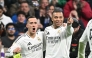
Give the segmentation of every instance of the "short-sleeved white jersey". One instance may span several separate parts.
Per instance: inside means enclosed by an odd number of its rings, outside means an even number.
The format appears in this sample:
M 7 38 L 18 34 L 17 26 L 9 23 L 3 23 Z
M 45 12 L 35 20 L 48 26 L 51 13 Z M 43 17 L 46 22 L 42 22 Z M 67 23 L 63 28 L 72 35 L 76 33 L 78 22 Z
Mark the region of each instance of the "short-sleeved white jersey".
M 70 46 L 67 45 L 70 45 L 70 42 L 66 40 L 69 39 L 71 40 L 72 38 L 73 31 L 74 31 L 72 27 L 70 26 L 72 25 L 70 25 L 66 27 L 60 26 L 59 28 L 55 29 L 54 30 L 53 26 L 46 27 L 45 31 L 44 31 L 45 33 L 44 37 L 45 35 L 45 40 L 43 41 L 46 41 L 46 53 L 45 58 L 69 58 L 69 50 Z
M 87 40 L 89 42 L 90 50 L 91 51 L 89 57 L 87 58 L 92 58 L 92 18 L 88 23 L 86 29 L 85 28 L 84 32 L 79 41 L 79 46 L 81 47 L 78 51 L 78 58 L 81 58 L 79 57 L 84 58 L 85 58 L 85 51 Z M 80 50 L 81 50 L 81 51 L 80 52 Z
M 32 38 L 26 33 L 20 36 L 16 39 L 14 43 L 9 50 L 11 51 L 15 49 L 13 48 L 17 48 L 13 46 L 16 45 L 20 47 L 21 49 L 21 53 L 20 51 L 22 58 L 43 58 L 43 33 L 42 32 L 38 32 L 35 37 L 36 38 Z

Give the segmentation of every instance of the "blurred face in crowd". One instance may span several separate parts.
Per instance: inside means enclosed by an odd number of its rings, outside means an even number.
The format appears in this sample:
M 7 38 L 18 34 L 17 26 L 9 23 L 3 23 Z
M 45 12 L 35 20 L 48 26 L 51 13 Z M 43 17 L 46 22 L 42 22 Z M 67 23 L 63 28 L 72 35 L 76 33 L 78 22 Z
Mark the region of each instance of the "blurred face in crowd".
M 18 17 L 18 22 L 20 23 L 24 23 L 24 22 L 26 19 L 25 15 L 21 14 L 19 14 Z
M 57 2 L 57 0 L 52 0 L 52 3 L 55 5 Z
M 54 6 L 50 6 L 49 9 L 49 11 L 51 14 L 54 10 Z
M 41 0 L 41 8 L 45 9 L 49 4 L 49 1 L 47 0 Z
M 2 16 L 3 12 L 2 8 L 1 10 L 0 8 L 0 18 Z
M 28 4 L 29 3 L 22 3 L 20 6 L 20 10 L 25 12 L 27 14 L 29 12 L 30 8 Z
M 30 34 L 35 34 L 37 30 L 38 26 L 37 19 L 35 18 L 29 18 L 27 22 L 26 28 L 27 27 Z
M 12 36 L 15 34 L 15 27 L 13 25 L 9 25 L 11 26 L 8 26 L 7 31 L 7 35 Z
M 61 12 L 54 12 L 52 15 L 52 19 L 54 28 L 56 28 L 60 27 L 63 23 L 64 17 L 63 18 L 63 13 Z

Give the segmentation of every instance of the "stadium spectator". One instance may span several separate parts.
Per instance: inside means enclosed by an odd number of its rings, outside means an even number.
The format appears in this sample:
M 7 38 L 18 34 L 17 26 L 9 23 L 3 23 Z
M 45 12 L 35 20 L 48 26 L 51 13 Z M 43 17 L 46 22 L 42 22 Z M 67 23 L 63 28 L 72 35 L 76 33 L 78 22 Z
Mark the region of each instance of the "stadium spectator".
M 15 22 L 16 28 L 16 35 L 21 35 L 25 33 L 26 31 L 26 20 L 27 20 L 25 16 L 25 13 L 23 11 L 19 11 L 17 14 L 18 17 L 16 18 L 18 19 L 16 23 Z
M 71 0 L 67 2 L 64 7 L 64 17 L 67 18 L 68 18 L 70 14 L 74 17 L 78 19 L 79 20 L 81 20 L 84 25 L 84 27 L 86 27 L 87 23 L 92 17 L 92 11 L 90 6 L 86 1 L 82 0 Z M 82 27 L 82 24 L 81 25 Z
M 1 21 L 4 25 L 5 27 L 6 25 L 7 24 L 13 22 L 11 18 L 3 14 L 3 8 L 0 4 L 0 23 Z
M 2 44 L 2 46 L 3 44 L 5 48 L 9 48 L 15 40 L 15 39 L 18 37 L 14 35 L 16 31 L 15 29 L 15 25 L 12 23 L 8 23 L 6 26 L 6 36 L 5 36 L 1 38 Z
M 80 25 L 78 20 L 75 18 L 73 18 L 74 22 L 73 21 L 72 27 L 74 28 L 74 32 L 73 32 L 71 44 L 70 53 L 70 58 L 77 58 L 78 53 L 78 49 L 80 37 L 81 37 L 84 31 L 82 28 L 79 27 L 82 25 Z M 90 52 L 89 44 L 87 43 L 86 49 L 85 51 L 85 55 L 87 58 Z
M 26 15 L 26 19 L 27 18 L 30 16 L 35 15 L 33 7 L 30 6 L 27 1 L 24 1 L 20 3 L 20 7 L 16 9 L 19 9 L 19 11 L 24 11 Z M 17 16 L 16 12 L 13 16 L 12 14 L 12 19 L 15 24 L 17 21 Z M 16 11 L 16 10 L 15 9 L 15 11 Z

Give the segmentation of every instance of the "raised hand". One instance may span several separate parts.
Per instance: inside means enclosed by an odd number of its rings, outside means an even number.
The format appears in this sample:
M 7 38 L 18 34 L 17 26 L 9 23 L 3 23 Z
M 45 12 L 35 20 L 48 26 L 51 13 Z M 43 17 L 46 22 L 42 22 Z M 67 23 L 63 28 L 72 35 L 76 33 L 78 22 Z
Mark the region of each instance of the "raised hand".
M 67 25 L 69 25 L 73 23 L 73 18 L 70 16 L 67 20 Z

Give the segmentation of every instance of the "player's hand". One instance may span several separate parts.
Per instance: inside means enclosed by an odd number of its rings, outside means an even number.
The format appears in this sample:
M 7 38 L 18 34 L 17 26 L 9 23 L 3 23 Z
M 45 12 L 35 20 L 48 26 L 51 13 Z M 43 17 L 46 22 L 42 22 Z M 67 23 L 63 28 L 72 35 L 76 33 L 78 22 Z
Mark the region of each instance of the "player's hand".
M 22 49 L 18 47 L 12 51 L 15 53 L 19 53 L 21 50 Z
M 67 23 L 63 23 L 63 27 L 67 26 Z
M 73 18 L 71 17 L 70 16 L 67 20 L 67 25 L 69 25 L 73 23 Z

